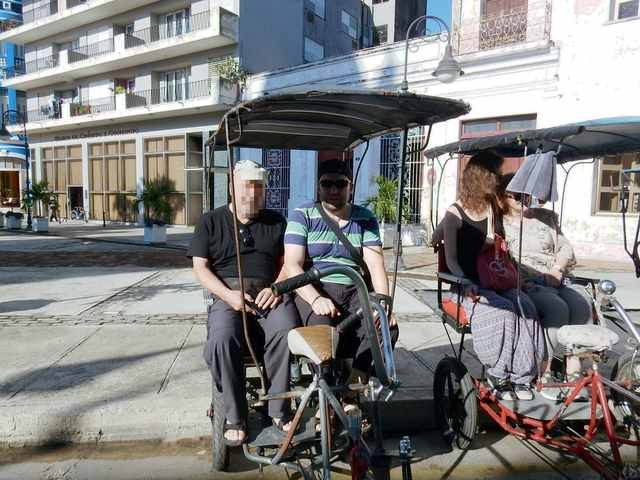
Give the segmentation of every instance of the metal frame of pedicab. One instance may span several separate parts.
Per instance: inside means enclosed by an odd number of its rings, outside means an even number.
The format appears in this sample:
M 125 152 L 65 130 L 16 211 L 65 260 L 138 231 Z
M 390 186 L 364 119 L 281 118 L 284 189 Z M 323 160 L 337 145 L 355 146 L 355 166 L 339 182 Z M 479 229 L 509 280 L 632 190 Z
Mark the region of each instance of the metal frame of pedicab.
M 358 318 L 364 321 L 371 348 L 375 373 L 368 386 L 328 385 L 317 366 L 313 371 L 313 378 L 309 387 L 276 395 L 265 395 L 265 378 L 248 336 L 248 318 L 243 308 L 242 317 L 246 343 L 254 365 L 259 369 L 262 386 L 258 400 L 265 401 L 276 398 L 297 398 L 299 402 L 293 420 L 293 426 L 272 457 L 265 456 L 260 449 L 253 453 L 247 443 L 243 447 L 246 458 L 261 465 L 277 465 L 298 471 L 304 478 L 312 478 L 316 470 L 321 470 L 324 478 L 330 478 L 332 465 L 341 455 L 334 447 L 334 439 L 340 435 L 347 438 L 346 445 L 356 449 L 365 459 L 365 469 L 358 472 L 359 477 L 389 478 L 391 452 L 384 449 L 378 402 L 389 400 L 399 385 L 395 371 L 387 314 L 380 304 L 371 300 L 361 276 L 351 268 L 333 267 L 322 271 L 312 268 L 303 274 L 271 286 L 278 295 L 289 292 L 331 274 L 339 273 L 349 276 L 356 287 L 362 307 L 359 312 L 343 320 L 338 327 L 338 333 Z M 342 91 L 305 91 L 266 96 L 237 105 L 225 114 L 218 129 L 207 142 L 211 146 L 227 146 L 229 173 L 235 165 L 236 147 L 347 151 L 386 133 L 403 132 L 402 150 L 399 170 L 398 211 L 402 211 L 405 163 L 407 154 L 407 133 L 410 128 L 428 126 L 429 133 L 421 150 L 426 149 L 433 124 L 469 113 L 470 107 L 462 101 L 415 94 L 364 90 Z M 361 421 L 346 416 L 336 394 L 349 390 L 364 394 L 372 406 L 374 445 L 368 445 L 361 435 Z M 313 395 L 318 397 L 321 431 L 319 445 L 314 431 L 313 439 L 304 438 L 297 442 L 295 432 L 302 419 L 304 409 Z M 403 466 L 403 475 L 410 479 L 410 444 L 403 439 L 399 453 Z M 334 436 L 328 416 L 329 405 L 344 429 Z M 244 280 L 241 255 L 236 255 L 237 265 L 244 304 Z M 234 215 L 234 242 L 237 253 L 240 244 L 237 220 Z M 398 263 L 398 253 L 395 260 L 391 299 L 395 291 Z M 398 221 L 395 252 L 400 252 L 401 225 Z M 311 443 L 319 447 L 320 453 L 307 454 Z M 231 181 L 231 202 L 235 204 L 235 186 Z M 379 326 L 375 326 L 373 310 L 377 311 Z M 307 465 L 302 465 L 300 457 L 308 459 Z
M 607 391 L 638 405 L 640 398 L 637 394 L 638 381 L 611 381 L 599 372 L 598 363 L 606 358 L 606 351 L 588 353 L 583 355 L 594 360 L 593 366 L 580 381 L 568 383 L 538 385 L 536 391 L 549 387 L 564 387 L 570 389 L 570 393 L 549 418 L 534 418 L 518 411 L 518 403 L 498 400 L 481 379 L 473 379 L 462 362 L 464 335 L 470 331 L 467 315 L 460 307 L 460 292 L 454 306 L 442 304 L 442 283 L 456 285 L 459 293 L 467 280 L 444 271 L 438 273 L 438 303 L 445 326 L 449 324 L 462 335 L 458 352 L 447 331 L 454 356 L 443 359 L 437 367 L 434 384 L 437 408 L 447 409 L 449 417 L 441 425 L 445 438 L 461 448 L 469 448 L 475 432 L 475 425 L 471 425 L 477 418 L 477 406 L 509 434 L 561 450 L 577 456 L 606 479 L 624 478 L 624 466 L 619 448 L 623 445 L 640 446 L 640 436 L 634 440 L 618 435 L 615 430 L 613 413 L 609 408 Z M 541 153 L 555 151 L 558 164 L 631 151 L 640 151 L 640 117 L 606 119 L 552 128 L 523 131 L 456 142 L 429 150 L 427 156 L 433 158 L 446 154 L 471 155 L 483 150 L 491 150 L 505 157 L 526 157 L 528 152 Z M 638 342 L 632 358 L 636 358 L 640 341 L 639 332 L 620 303 L 614 296 L 615 284 L 606 280 L 598 283 L 598 289 L 603 298 L 618 314 L 624 325 L 616 324 Z M 562 419 L 583 388 L 591 388 L 590 414 L 583 434 Z M 638 244 L 639 219 L 633 246 L 627 247 L 624 193 L 623 189 L 623 205 L 624 245 L 639 274 Z M 604 429 L 611 449 L 610 455 L 603 451 L 595 443 L 596 436 Z M 446 392 L 452 400 L 457 396 L 463 401 L 444 405 Z M 442 248 L 439 252 L 439 270 L 446 269 Z M 459 392 L 453 392 L 452 372 L 460 386 Z M 595 286 L 595 280 L 580 279 L 585 282 Z M 462 422 L 454 416 L 458 414 L 463 415 Z M 563 203 L 566 186 L 566 179 L 562 197 Z M 521 220 L 520 235 L 522 240 L 522 224 Z M 570 172 L 574 165 L 564 172 Z

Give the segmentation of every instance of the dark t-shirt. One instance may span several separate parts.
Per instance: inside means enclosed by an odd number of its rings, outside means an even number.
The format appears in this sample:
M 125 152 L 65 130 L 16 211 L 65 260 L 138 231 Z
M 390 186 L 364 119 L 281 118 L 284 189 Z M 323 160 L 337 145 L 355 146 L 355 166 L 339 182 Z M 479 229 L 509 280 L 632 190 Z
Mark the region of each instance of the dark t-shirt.
M 248 229 L 249 234 L 240 234 L 240 248 L 243 270 L 243 274 L 247 277 L 259 278 L 271 282 L 275 279 L 278 263 L 284 252 L 283 241 L 286 228 L 286 219 L 276 211 L 264 210 L 250 224 L 240 225 L 244 229 Z M 235 250 L 233 228 L 233 218 L 228 206 L 223 206 L 202 215 L 196 227 L 187 254 L 188 258 L 197 257 L 207 258 L 211 269 L 220 278 L 238 278 Z

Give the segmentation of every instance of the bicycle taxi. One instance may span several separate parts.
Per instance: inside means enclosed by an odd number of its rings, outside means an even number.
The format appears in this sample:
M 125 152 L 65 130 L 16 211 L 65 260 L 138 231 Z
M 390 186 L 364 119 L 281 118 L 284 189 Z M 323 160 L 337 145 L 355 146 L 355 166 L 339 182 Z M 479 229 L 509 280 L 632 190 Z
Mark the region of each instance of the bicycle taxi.
M 251 407 L 255 413 L 249 423 L 249 442 L 243 445 L 244 457 L 260 465 L 274 465 L 296 472 L 304 478 L 315 478 L 318 473 L 324 478 L 330 478 L 333 471 L 339 470 L 339 462 L 348 467 L 353 478 L 390 478 L 390 456 L 400 456 L 404 478 L 410 478 L 410 444 L 407 437 L 401 441 L 398 453 L 384 450 L 379 404 L 388 400 L 400 386 L 396 375 L 388 321 L 393 302 L 388 298 L 384 309 L 379 298 L 370 294 L 361 276 L 350 268 L 334 267 L 321 270 L 313 268 L 303 274 L 271 286 L 276 295 L 286 293 L 331 274 L 339 273 L 350 277 L 356 286 L 361 306 L 359 311 L 341 321 L 337 328 L 322 326 L 296 328 L 288 336 L 289 349 L 295 357 L 294 370 L 301 364 L 306 375 L 292 375 L 292 390 L 279 395 L 265 395 L 265 381 L 260 362 L 260 352 L 252 346 L 248 333 L 251 319 L 242 311 L 247 353 L 246 368 L 255 367 L 259 377 L 248 378 Z M 391 132 L 404 132 L 405 139 L 410 128 L 435 124 L 468 113 L 469 107 L 465 102 L 436 97 L 394 92 L 370 92 L 361 91 L 316 91 L 270 95 L 240 104 L 225 114 L 217 131 L 209 140 L 209 145 L 227 148 L 230 171 L 235 166 L 236 147 L 280 148 L 323 151 L 348 152 L 375 137 Z M 339 364 L 335 354 L 339 334 L 360 321 L 364 322 L 373 357 L 373 375 L 367 386 L 345 385 L 330 381 Z M 227 470 L 230 451 L 223 441 L 224 416 L 221 395 L 214 386 L 212 404 L 208 413 L 212 423 L 212 457 L 214 470 Z M 259 413 L 264 403 L 273 398 L 291 399 L 294 413 L 292 428 L 285 435 L 261 424 Z M 355 392 L 370 418 L 374 438 L 373 442 L 363 439 L 361 418 L 346 415 L 340 399 L 347 392 Z M 244 297 L 244 284 L 241 255 L 236 257 L 241 289 Z M 240 251 L 237 219 L 233 215 L 236 252 Z M 408 146 L 403 142 L 400 166 L 403 172 Z M 318 434 L 312 420 L 318 410 L 320 418 L 320 430 Z M 398 211 L 402 211 L 403 195 L 399 195 Z M 235 201 L 234 185 L 231 181 L 231 200 Z M 404 179 L 401 173 L 401 192 Z
M 458 347 L 447 331 L 453 354 L 442 359 L 437 367 L 434 382 L 434 395 L 441 432 L 448 443 L 460 449 L 470 449 L 478 428 L 478 415 L 481 411 L 509 434 L 539 443 L 581 459 L 605 479 L 638 478 L 637 455 L 631 465 L 628 461 L 633 450 L 640 454 L 640 439 L 638 435 L 640 404 L 640 337 L 637 326 L 614 295 L 616 287 L 612 281 L 573 277 L 573 282 L 590 287 L 595 325 L 585 329 L 580 326 L 564 326 L 561 343 L 568 353 L 586 359 L 591 365 L 577 381 L 552 384 L 537 383 L 534 401 L 500 400 L 486 384 L 485 370 L 471 349 L 464 347 L 465 336 L 470 334 L 470 318 L 461 306 L 460 293 L 452 298 L 443 295 L 447 287 L 454 286 L 459 293 L 468 280 L 453 275 L 447 271 L 443 249 L 439 248 L 437 304 L 446 330 L 451 327 L 459 337 Z M 464 140 L 435 148 L 425 152 L 430 159 L 474 154 L 488 149 L 504 157 L 523 157 L 523 163 L 507 189 L 522 195 L 534 195 L 544 176 L 535 177 L 542 170 L 534 162 L 553 161 L 568 175 L 576 164 L 596 162 L 606 155 L 640 151 L 640 117 L 624 117 Z M 621 211 L 623 215 L 624 246 L 635 266 L 636 276 L 640 277 L 639 240 L 640 218 L 630 247 L 627 239 L 626 216 L 629 203 L 629 189 L 623 185 L 621 189 Z M 632 351 L 618 359 L 610 379 L 603 372 L 603 367 L 620 336 L 627 337 Z M 543 388 L 559 388 L 568 390 L 564 400 L 551 401 L 539 394 Z M 587 402 L 575 401 L 584 388 L 590 394 Z M 556 173 L 546 178 L 548 192 L 553 189 Z M 625 170 L 625 175 L 639 174 L 640 168 Z M 515 257 L 517 268 L 521 268 L 521 250 Z M 565 178 L 561 207 L 568 192 Z M 520 223 L 520 240 L 524 234 L 522 213 Z M 553 156 L 539 155 L 553 151 Z

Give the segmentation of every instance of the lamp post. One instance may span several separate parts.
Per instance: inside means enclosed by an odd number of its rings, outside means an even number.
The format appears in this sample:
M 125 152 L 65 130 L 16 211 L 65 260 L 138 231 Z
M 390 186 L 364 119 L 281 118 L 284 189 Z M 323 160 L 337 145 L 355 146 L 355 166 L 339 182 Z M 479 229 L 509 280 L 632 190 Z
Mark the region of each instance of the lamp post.
M 23 114 L 16 110 L 12 109 L 8 109 L 2 113 L 2 121 L 0 129 L 0 141 L 12 141 L 13 137 L 6 127 L 7 120 L 10 114 L 14 114 L 17 118 L 21 118 L 23 127 L 23 139 L 25 151 L 26 171 L 27 221 L 27 229 L 32 229 L 32 217 L 30 195 L 31 184 L 29 175 L 30 165 L 30 152 L 27 138 L 26 127 L 26 122 Z
M 427 20 L 433 20 L 443 29 L 447 31 L 447 43 L 444 54 L 438 65 L 432 74 L 435 78 L 444 83 L 450 83 L 454 81 L 460 76 L 464 74 L 458 62 L 453 57 L 451 43 L 451 33 L 449 28 L 446 23 L 440 17 L 425 15 L 414 19 L 407 29 L 405 41 L 405 52 L 403 80 L 400 88 L 404 92 L 408 91 L 408 82 L 407 77 L 409 45 L 410 35 L 415 26 L 421 22 L 425 22 L 425 31 Z

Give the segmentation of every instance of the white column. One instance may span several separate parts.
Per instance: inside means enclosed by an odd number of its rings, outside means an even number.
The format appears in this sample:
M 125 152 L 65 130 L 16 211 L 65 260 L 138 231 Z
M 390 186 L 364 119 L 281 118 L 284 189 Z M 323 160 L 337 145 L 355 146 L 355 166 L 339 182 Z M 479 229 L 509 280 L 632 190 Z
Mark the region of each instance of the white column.
M 317 166 L 317 152 L 313 151 L 297 150 L 290 150 L 290 190 L 288 206 L 289 211 L 295 208 L 305 202 L 316 200 Z
M 87 215 L 91 208 L 90 202 L 89 191 L 89 155 L 88 142 L 81 143 L 82 170 L 83 194 L 83 207 Z
M 144 186 L 144 139 L 142 135 L 137 135 L 136 138 L 136 193 L 139 198 L 143 190 Z M 140 204 L 138 214 L 138 223 L 142 225 L 144 221 L 143 214 L 143 208 Z
M 364 144 L 356 148 L 354 154 L 354 175 L 356 174 L 359 164 L 363 161 L 358 175 L 354 200 L 355 204 L 363 205 L 367 199 L 376 193 L 375 179 L 379 174 L 380 149 L 381 145 L 380 138 L 375 138 L 370 140 L 369 147 L 364 158 L 359 160 L 364 152 L 366 147 Z

